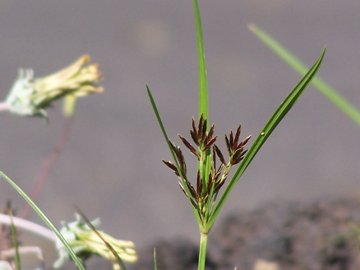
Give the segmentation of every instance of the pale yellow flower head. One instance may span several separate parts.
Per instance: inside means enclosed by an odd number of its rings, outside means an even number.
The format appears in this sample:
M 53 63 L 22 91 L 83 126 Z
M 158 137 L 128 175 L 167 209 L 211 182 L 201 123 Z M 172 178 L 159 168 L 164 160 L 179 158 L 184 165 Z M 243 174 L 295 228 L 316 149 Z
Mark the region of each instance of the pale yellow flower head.
M 32 69 L 20 69 L 18 77 L 4 102 L 0 103 L 0 107 L 10 112 L 23 116 L 46 116 L 46 108 L 51 105 L 54 101 L 68 96 L 81 97 L 94 93 L 99 93 L 103 92 L 103 88 L 98 85 L 101 78 L 101 72 L 96 64 L 89 64 L 90 60 L 90 56 L 84 55 L 68 67 L 48 76 L 41 78 L 34 78 L 34 73 Z
M 96 231 L 101 235 L 102 240 L 99 235 L 84 222 L 79 215 L 76 215 L 76 221 L 64 224 L 64 225 L 60 231 L 74 251 L 82 260 L 85 260 L 92 255 L 97 255 L 113 263 L 115 269 L 120 269 L 120 267 L 117 263 L 117 260 L 114 255 L 103 240 L 110 244 L 122 261 L 132 263 L 137 260 L 137 255 L 134 243 L 130 241 L 119 240 L 104 232 L 99 230 Z M 65 262 L 69 260 L 69 256 L 66 249 L 59 239 L 57 242 L 57 246 L 59 254 L 59 259 L 54 263 L 54 267 L 57 268 L 61 267 Z M 98 218 L 90 223 L 97 228 L 101 224 Z

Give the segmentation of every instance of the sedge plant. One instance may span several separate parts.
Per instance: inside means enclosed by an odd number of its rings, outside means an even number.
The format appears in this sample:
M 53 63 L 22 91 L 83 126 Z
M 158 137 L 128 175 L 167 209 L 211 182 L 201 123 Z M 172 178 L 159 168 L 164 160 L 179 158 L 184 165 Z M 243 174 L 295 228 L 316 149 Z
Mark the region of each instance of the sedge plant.
M 171 141 L 168 136 L 152 93 L 147 85 L 147 92 L 157 120 L 171 154 L 172 160 L 163 162 L 176 174 L 181 189 L 190 203 L 199 229 L 200 239 L 198 265 L 199 270 L 205 270 L 207 242 L 208 236 L 231 192 L 262 146 L 280 122 L 298 99 L 317 72 L 325 54 L 325 49 L 313 65 L 275 111 L 258 135 L 250 148 L 246 151 L 246 146 L 250 139 L 249 135 L 241 140 L 241 125 L 235 130 L 224 136 L 228 154 L 226 158 L 216 143 L 217 139 L 215 135 L 215 124 L 209 125 L 208 88 L 205 55 L 202 33 L 200 11 L 198 0 L 193 0 L 194 14 L 195 18 L 198 61 L 199 82 L 198 89 L 198 122 L 193 118 L 190 134 L 193 142 L 180 135 L 180 139 L 186 148 L 196 157 L 197 171 L 195 184 L 189 179 L 185 159 L 181 148 Z M 230 179 L 230 172 L 233 167 L 237 169 Z

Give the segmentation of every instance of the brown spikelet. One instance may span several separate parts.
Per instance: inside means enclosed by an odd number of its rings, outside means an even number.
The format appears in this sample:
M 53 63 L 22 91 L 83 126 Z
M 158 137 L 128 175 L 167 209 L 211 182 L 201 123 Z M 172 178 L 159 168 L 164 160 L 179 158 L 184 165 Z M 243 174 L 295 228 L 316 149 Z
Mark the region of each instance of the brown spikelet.
M 230 144 L 231 149 L 233 150 L 234 141 L 233 140 L 233 131 L 231 130 L 229 138 Z
M 225 164 L 226 163 L 223 155 L 220 150 L 217 146 L 218 145 L 214 144 L 213 149 L 215 150 L 216 154 L 219 158 L 222 164 Z
M 165 160 L 161 161 L 165 163 L 164 164 L 170 168 L 178 177 L 179 175 L 179 174 L 175 165 L 176 164 L 174 164 L 169 160 L 170 161 Z
M 212 145 L 216 141 L 217 137 L 212 138 L 209 142 L 208 140 L 207 144 L 204 146 L 204 151 L 207 151 Z
M 197 182 L 196 180 L 197 188 L 197 193 L 200 194 L 202 193 L 203 185 L 200 175 L 199 169 L 197 172 Z
M 241 132 L 241 126 L 240 124 L 236 132 L 234 140 L 234 145 L 237 145 L 238 143 Z
M 212 159 L 213 163 L 213 168 L 214 168 L 218 167 L 216 165 L 216 152 L 214 147 L 212 147 L 212 157 L 213 161 Z
M 201 130 L 201 142 L 204 144 L 206 136 L 207 124 L 207 120 L 205 119 L 204 118 L 202 123 Z
M 195 120 L 193 116 L 192 121 L 192 130 L 190 130 L 190 134 L 194 142 L 197 146 L 199 146 L 198 137 L 197 131 L 195 123 Z
M 184 144 L 190 151 L 192 153 L 198 158 L 199 158 L 197 151 L 194 146 L 190 145 L 192 144 L 188 142 L 184 137 L 179 134 L 178 135 L 179 137 Z
M 234 165 L 240 162 L 243 157 L 243 149 L 237 149 L 233 154 L 230 160 L 230 162 L 233 166 Z
M 185 160 L 181 150 L 179 146 L 177 146 L 172 143 L 170 143 L 175 154 L 176 158 L 178 162 L 179 168 L 180 166 L 182 176 L 185 177 L 187 172 L 187 169 Z
M 226 134 L 225 136 L 225 140 L 226 146 L 229 154 L 230 156 L 232 151 L 231 150 L 230 142 Z
M 198 197 L 198 195 L 194 188 L 189 181 L 186 181 L 186 184 L 191 194 L 192 198 L 194 198 L 196 201 Z
M 211 139 L 214 133 L 215 129 L 215 124 L 213 123 L 210 128 L 207 134 L 206 141 L 205 139 L 205 144 Z
M 242 147 L 246 144 L 247 144 L 250 139 L 251 139 L 251 135 L 248 136 L 241 142 L 239 146 Z
M 198 142 L 200 142 L 203 137 L 202 131 L 203 127 L 203 120 L 204 122 L 203 114 L 201 114 L 198 125 L 197 136 Z

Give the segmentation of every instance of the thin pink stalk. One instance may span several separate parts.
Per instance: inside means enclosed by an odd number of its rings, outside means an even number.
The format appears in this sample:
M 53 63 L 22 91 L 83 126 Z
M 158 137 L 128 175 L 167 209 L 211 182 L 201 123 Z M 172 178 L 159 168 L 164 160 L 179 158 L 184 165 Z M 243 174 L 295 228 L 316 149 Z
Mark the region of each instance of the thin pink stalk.
M 52 231 L 47 228 L 30 221 L 17 217 L 12 217 L 8 215 L 0 213 L 0 224 L 11 226 L 13 223 L 16 228 L 27 231 L 45 238 L 49 240 L 50 241 L 56 242 L 57 237 L 55 235 Z
M 73 122 L 73 117 L 65 118 L 65 121 L 62 135 L 61 136 L 52 150 L 49 154 L 44 160 L 36 178 L 28 195 L 34 200 L 36 200 L 41 192 L 50 173 L 63 150 L 67 141 L 68 141 L 69 136 Z M 27 218 L 29 214 L 30 210 L 30 206 L 26 203 L 21 210 L 19 216 L 23 218 Z
M 6 103 L 2 102 L 0 104 L 0 111 L 4 111 L 8 109 L 8 105 Z

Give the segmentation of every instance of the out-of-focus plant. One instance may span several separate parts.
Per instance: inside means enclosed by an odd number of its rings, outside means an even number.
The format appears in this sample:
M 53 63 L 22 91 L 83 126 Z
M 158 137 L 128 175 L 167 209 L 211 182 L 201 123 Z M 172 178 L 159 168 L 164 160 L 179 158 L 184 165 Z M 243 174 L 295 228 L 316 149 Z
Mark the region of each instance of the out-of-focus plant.
M 119 269 L 116 259 L 113 253 L 114 250 L 120 258 L 125 261 L 130 262 L 136 261 L 137 257 L 134 245 L 131 241 L 126 241 L 118 240 L 111 236 L 101 231 L 95 231 L 86 224 L 83 220 L 79 218 L 75 221 L 64 225 L 60 232 L 44 213 L 18 185 L 0 170 L 0 178 L 6 181 L 30 206 L 39 216 L 49 228 L 48 229 L 33 223 L 16 217 L 11 218 L 11 216 L 0 214 L 0 223 L 10 225 L 13 223 L 16 228 L 21 228 L 44 237 L 49 240 L 54 242 L 58 248 L 59 252 L 59 260 L 53 265 L 58 267 L 70 257 L 74 262 L 79 270 L 84 270 L 83 260 L 92 255 L 98 255 L 110 261 L 114 264 L 114 269 Z M 99 225 L 99 221 L 94 221 L 91 225 L 95 227 Z M 108 245 L 112 246 L 110 251 Z M 105 239 L 107 244 L 103 243 Z
M 71 114 L 74 98 L 86 96 L 92 93 L 99 93 L 103 92 L 103 88 L 98 86 L 101 76 L 100 72 L 96 64 L 89 64 L 90 60 L 90 56 L 84 55 L 69 66 L 55 73 L 42 78 L 35 78 L 33 69 L 20 69 L 18 76 L 5 100 L 0 103 L 0 110 L 8 111 L 21 116 L 36 116 L 47 117 L 46 109 L 50 106 L 57 100 L 68 97 L 67 105 L 65 110 L 66 114 Z
M 102 78 L 101 72 L 97 64 L 90 64 L 90 56 L 84 55 L 67 67 L 43 78 L 35 78 L 33 69 L 20 69 L 19 74 L 10 91 L 4 101 L 0 102 L 0 111 L 7 111 L 20 116 L 38 116 L 47 118 L 47 108 L 52 106 L 57 100 L 63 99 L 63 109 L 65 120 L 63 132 L 50 153 L 45 159 L 32 186 L 30 195 L 34 200 L 39 195 L 50 171 L 63 149 L 68 138 L 72 125 L 77 99 L 93 93 L 101 93 L 105 90 L 99 84 Z M 27 217 L 30 210 L 28 203 L 20 211 L 21 217 Z
M 137 260 L 137 255 L 134 243 L 130 241 L 119 240 L 108 234 L 102 231 L 93 229 L 100 227 L 100 219 L 98 218 L 91 222 L 90 226 L 78 215 L 76 215 L 76 220 L 69 223 L 64 223 L 60 231 L 65 240 L 76 255 L 83 262 L 90 257 L 94 255 L 99 256 L 113 263 L 115 269 L 120 269 L 113 251 L 119 256 L 122 261 L 132 263 Z M 57 250 L 59 255 L 58 260 L 54 264 L 55 269 L 63 266 L 71 257 L 68 250 L 62 241 L 51 230 L 37 224 L 21 218 L 4 214 L 0 214 L 0 224 L 8 226 L 13 226 L 17 228 L 39 236 L 53 243 Z M 33 246 L 27 246 L 19 245 L 19 254 L 32 253 L 42 262 L 43 258 L 42 250 Z M 7 250 L 2 250 L 1 258 L 10 257 L 16 257 L 16 249 L 9 249 Z M 107 246 L 111 245 L 111 249 Z M 106 245 L 105 240 L 108 245 Z
M 164 161 L 167 166 L 175 173 L 179 180 L 179 185 L 190 203 L 196 220 L 198 224 L 200 235 L 200 244 L 198 266 L 199 270 L 205 270 L 207 239 L 210 232 L 233 188 L 252 161 L 255 156 L 272 132 L 291 108 L 303 92 L 317 71 L 325 54 L 325 49 L 314 64 L 280 105 L 262 129 L 252 145 L 246 153 L 245 146 L 250 138 L 249 136 L 241 140 L 240 137 L 241 128 L 239 127 L 234 134 L 231 130 L 230 134 L 225 136 L 225 142 L 228 152 L 228 158 L 226 159 L 216 144 L 215 128 L 214 125 L 208 125 L 209 121 L 208 106 L 208 88 L 204 48 L 203 43 L 202 30 L 198 0 L 193 0 L 196 27 L 199 73 L 199 88 L 198 92 L 199 100 L 198 110 L 199 114 L 198 123 L 193 119 L 190 133 L 193 143 L 191 143 L 180 134 L 180 139 L 188 150 L 195 156 L 197 165 L 196 183 L 194 186 L 189 179 L 185 159 L 180 147 L 170 141 L 165 129 L 154 99 L 148 86 L 147 91 L 158 122 L 172 156 L 172 161 Z M 237 167 L 236 171 L 231 178 L 229 176 L 230 168 Z M 226 179 L 230 178 L 227 185 L 225 183 Z
M 259 27 L 253 24 L 249 24 L 248 27 L 250 31 L 254 33 L 256 37 L 260 40 L 267 46 L 286 63 L 301 75 L 305 74 L 308 68 L 304 63 L 271 36 Z M 332 103 L 346 115 L 358 125 L 360 126 L 360 111 L 355 107 L 348 101 L 335 89 L 333 87 L 317 76 L 315 76 L 311 83 L 317 90 L 321 93 Z
M 9 262 L 2 260 L 0 262 L 0 270 L 13 270 Z
M 84 261 L 92 255 L 97 255 L 113 263 L 114 269 L 118 269 L 116 258 L 106 244 L 107 243 L 111 246 L 118 256 L 124 261 L 134 263 L 137 259 L 134 242 L 119 240 L 102 231 L 97 230 L 95 231 L 82 219 L 80 215 L 76 215 L 76 220 L 69 223 L 64 223 L 60 231 L 61 233 L 78 256 Z M 66 249 L 60 240 L 57 240 L 57 248 L 59 252 L 59 259 L 54 263 L 54 267 L 58 268 L 65 264 L 70 258 Z M 96 228 L 98 228 L 100 224 L 100 219 L 95 219 L 90 224 Z

